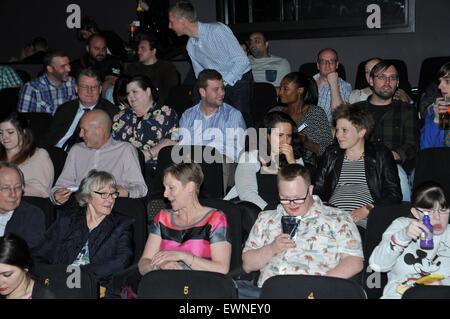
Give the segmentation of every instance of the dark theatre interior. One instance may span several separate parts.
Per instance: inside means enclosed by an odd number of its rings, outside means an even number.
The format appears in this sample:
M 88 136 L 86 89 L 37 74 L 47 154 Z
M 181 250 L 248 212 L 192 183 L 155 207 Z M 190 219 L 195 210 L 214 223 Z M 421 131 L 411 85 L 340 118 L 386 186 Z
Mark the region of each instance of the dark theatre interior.
M 380 299 L 450 298 L 450 168 L 450 37 L 448 0 L 353 1 L 347 0 L 272 0 L 268 1 L 190 0 L 198 20 L 193 20 L 175 0 L 86 1 L 1 1 L 0 6 L 2 48 L 0 52 L 0 299 L 224 299 Z M 204 140 L 207 129 L 235 129 L 242 126 L 248 130 L 231 141 L 239 150 L 231 157 L 224 141 Z M 22 282 L 8 276 L 13 270 L 23 274 Z M 186 142 L 186 132 L 191 133 L 194 143 Z M 289 64 L 283 74 L 279 62 Z M 431 248 L 424 244 L 431 232 Z M 263 42 L 255 42 L 254 35 L 261 35 Z M 198 132 L 198 121 L 207 128 Z M 270 157 L 262 159 L 266 147 Z M 215 92 L 212 83 L 221 84 Z

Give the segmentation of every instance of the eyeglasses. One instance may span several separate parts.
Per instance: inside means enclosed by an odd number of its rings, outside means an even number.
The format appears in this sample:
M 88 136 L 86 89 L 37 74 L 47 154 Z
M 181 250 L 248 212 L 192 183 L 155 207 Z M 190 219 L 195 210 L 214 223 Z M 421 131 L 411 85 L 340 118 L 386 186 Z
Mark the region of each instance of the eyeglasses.
M 427 210 L 422 210 L 418 208 L 414 208 L 418 211 L 424 215 L 426 213 L 431 217 L 436 215 L 443 216 L 448 215 L 450 213 L 450 209 L 445 209 Z
M 337 63 L 337 60 L 325 60 L 321 59 L 317 62 L 319 62 L 319 64 L 324 65 L 333 65 Z
M 305 197 L 303 198 L 285 199 L 279 198 L 279 202 L 284 205 L 290 205 L 292 203 L 299 205 L 304 203 L 306 200 L 309 194 L 309 188 L 308 190 Z
M 86 85 L 79 85 L 79 88 L 86 90 L 90 89 L 91 90 L 98 90 L 100 86 L 98 85 L 94 85 L 96 86 L 92 85 L 93 86 Z
M 4 194 L 9 194 L 11 192 L 18 193 L 16 192 L 21 192 L 23 191 L 23 187 L 21 185 L 13 187 L 5 186 L 0 187 L 0 192 L 2 192 Z
M 387 78 L 388 79 L 393 82 L 394 82 L 398 80 L 398 76 L 397 75 L 393 75 L 389 76 L 388 77 L 383 74 L 379 74 L 374 76 L 381 81 L 386 82 Z
M 119 196 L 119 192 L 115 192 L 111 193 L 102 192 L 92 191 L 95 193 L 101 196 L 102 199 L 107 199 L 111 196 L 114 200 L 115 199 Z

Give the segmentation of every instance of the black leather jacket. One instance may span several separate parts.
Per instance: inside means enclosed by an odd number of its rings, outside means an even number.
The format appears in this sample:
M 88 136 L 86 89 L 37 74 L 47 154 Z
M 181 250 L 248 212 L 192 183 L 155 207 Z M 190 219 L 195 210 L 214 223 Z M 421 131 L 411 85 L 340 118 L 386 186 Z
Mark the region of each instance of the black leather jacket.
M 375 206 L 382 205 L 388 205 L 402 202 L 402 195 L 397 167 L 391 152 L 384 144 L 366 141 L 364 150 L 365 154 L 364 159 L 366 179 Z M 314 194 L 318 195 L 323 201 L 327 202 L 333 194 L 339 179 L 344 158 L 345 150 L 341 149 L 338 144 L 333 144 L 326 149 L 320 161 L 313 179 L 314 187 Z

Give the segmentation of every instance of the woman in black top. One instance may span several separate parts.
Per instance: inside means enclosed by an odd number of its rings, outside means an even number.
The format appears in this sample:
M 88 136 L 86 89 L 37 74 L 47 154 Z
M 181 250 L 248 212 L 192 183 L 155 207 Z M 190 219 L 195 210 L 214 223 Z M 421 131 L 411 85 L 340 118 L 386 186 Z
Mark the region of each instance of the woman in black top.
M 323 201 L 349 212 L 357 225 L 365 228 L 367 217 L 374 206 L 400 203 L 402 198 L 399 179 L 396 165 L 390 150 L 382 144 L 369 142 L 366 138 L 371 132 L 374 126 L 373 119 L 368 109 L 348 104 L 339 106 L 333 113 L 336 123 L 336 136 L 338 143 L 332 145 L 327 148 L 317 168 L 314 180 L 314 193 L 320 197 Z

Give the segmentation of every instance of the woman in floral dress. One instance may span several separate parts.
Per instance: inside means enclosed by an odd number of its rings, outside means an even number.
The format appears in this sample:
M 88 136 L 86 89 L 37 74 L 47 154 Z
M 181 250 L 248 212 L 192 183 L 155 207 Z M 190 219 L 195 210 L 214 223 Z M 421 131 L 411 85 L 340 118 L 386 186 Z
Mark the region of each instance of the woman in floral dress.
M 131 107 L 123 110 L 114 117 L 113 130 L 112 135 L 114 139 L 129 142 L 139 149 L 144 154 L 146 165 L 146 174 L 145 178 L 150 190 L 151 177 L 154 171 L 158 154 L 161 148 L 175 144 L 177 135 L 172 133 L 177 132 L 179 119 L 175 111 L 168 106 L 157 103 L 158 99 L 158 91 L 153 85 L 149 78 L 139 75 L 132 77 L 127 86 L 127 90 L 128 102 Z

